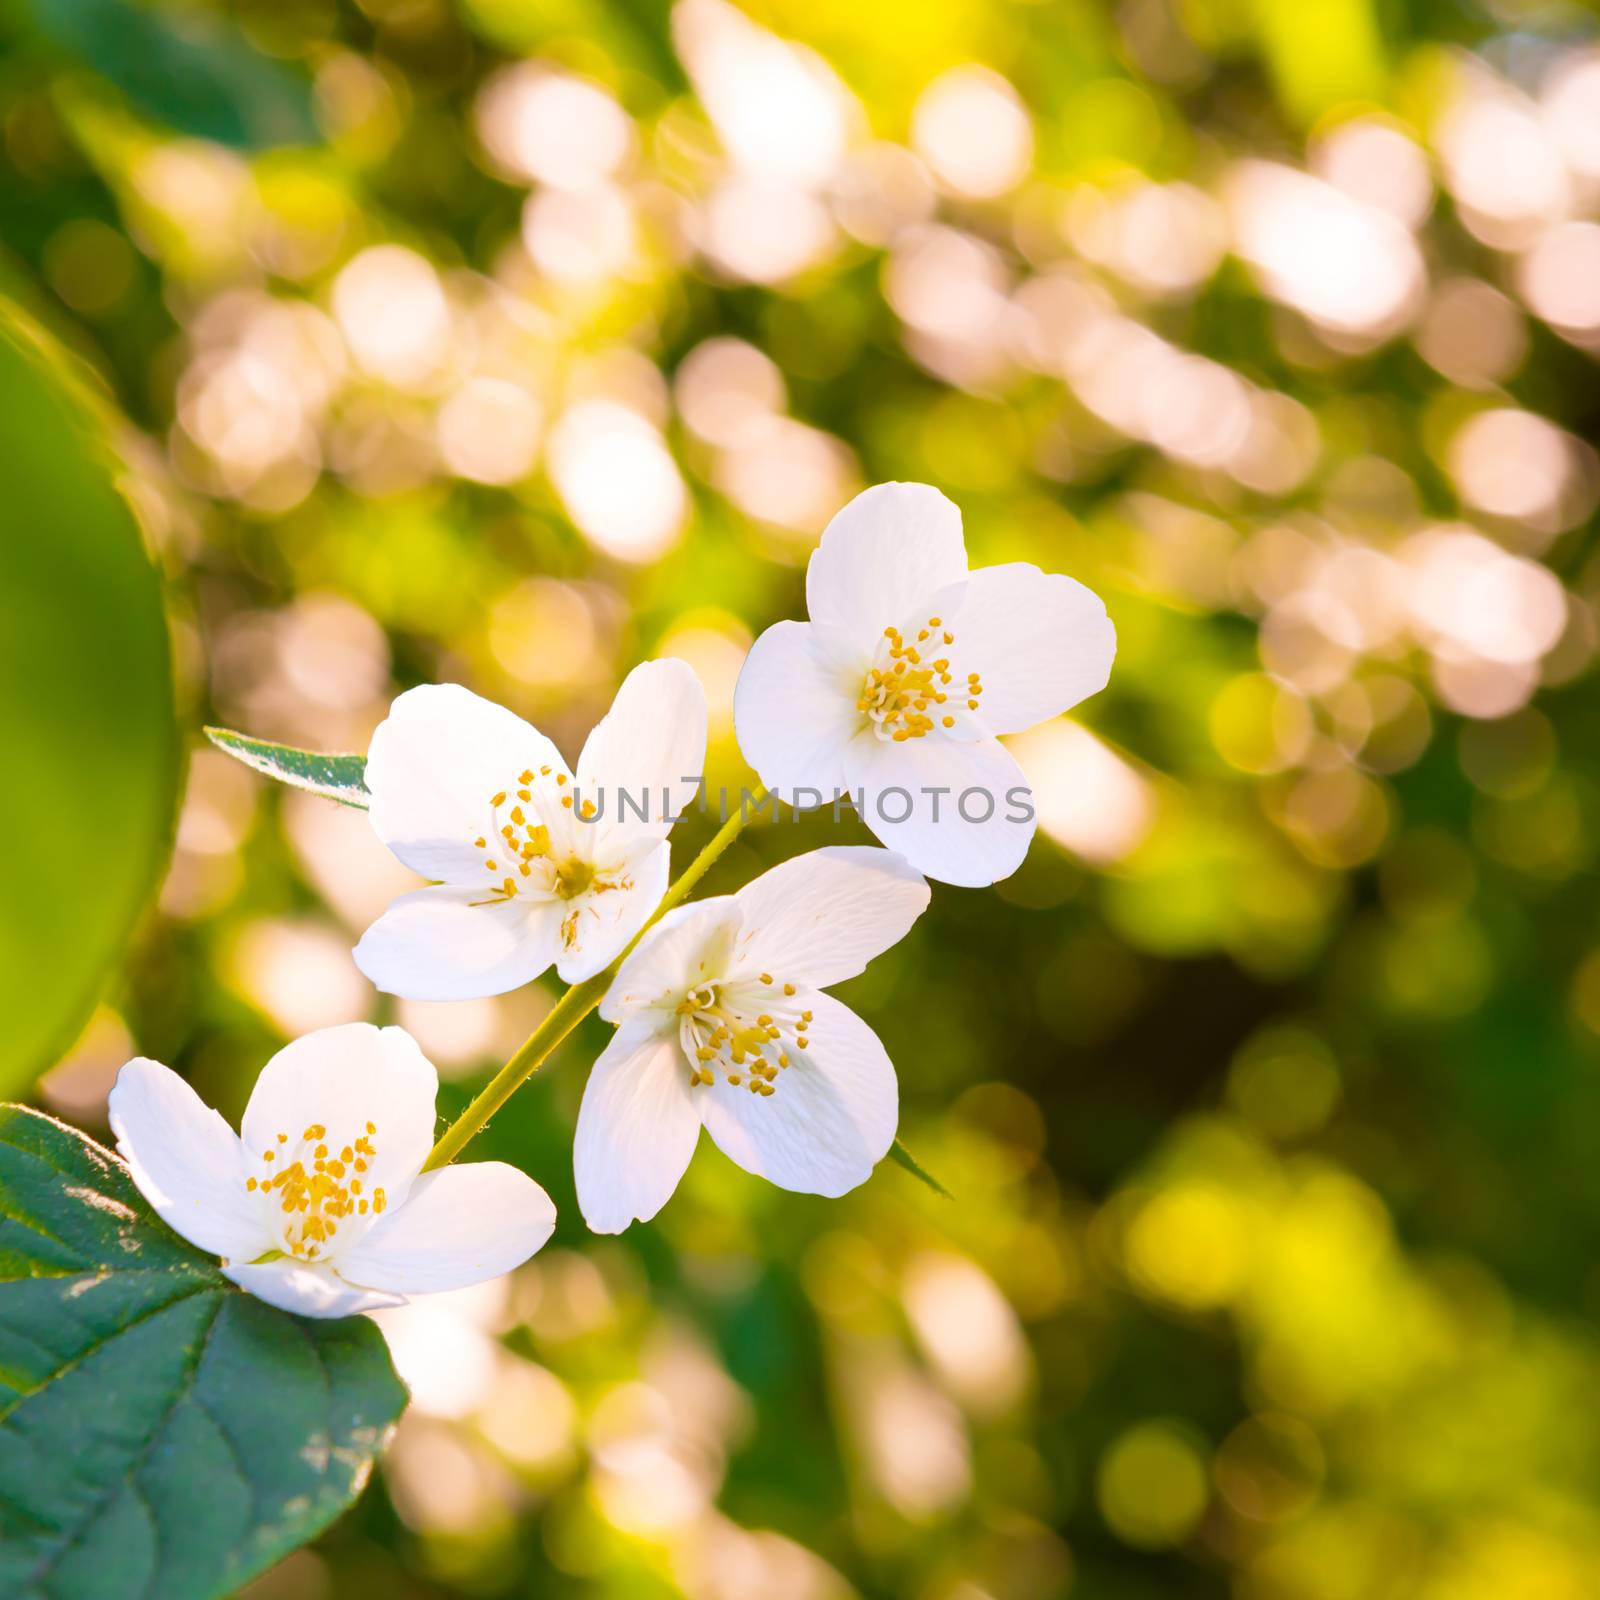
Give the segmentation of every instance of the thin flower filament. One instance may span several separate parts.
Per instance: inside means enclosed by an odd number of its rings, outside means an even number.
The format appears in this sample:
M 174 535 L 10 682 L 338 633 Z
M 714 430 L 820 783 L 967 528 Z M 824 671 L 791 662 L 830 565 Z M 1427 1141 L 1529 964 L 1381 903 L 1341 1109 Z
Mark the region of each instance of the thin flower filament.
M 340 1223 L 349 1218 L 382 1215 L 388 1203 L 382 1186 L 368 1188 L 367 1175 L 376 1158 L 376 1123 L 366 1121 L 365 1131 L 335 1151 L 327 1142 L 327 1127 L 321 1123 L 308 1124 L 297 1142 L 280 1130 L 275 1145 L 259 1153 L 260 1176 L 247 1176 L 245 1189 L 261 1195 L 272 1205 L 285 1254 L 312 1263 L 334 1250 Z
M 567 837 L 566 818 L 560 813 L 574 810 L 569 776 L 544 765 L 536 772 L 525 768 L 512 788 L 497 792 L 488 802 L 491 821 L 488 831 L 473 839 L 488 880 L 486 899 L 478 904 L 490 904 L 530 894 L 539 899 L 573 899 L 595 886 L 596 868 L 578 853 L 558 851 L 552 840 Z M 594 814 L 594 802 L 586 800 L 581 803 L 585 817 Z
M 950 654 L 956 637 L 939 616 L 932 616 L 909 637 L 893 626 L 886 628 L 873 664 L 869 668 L 857 701 L 857 710 L 864 714 L 878 740 L 899 742 L 957 728 L 966 713 L 978 711 L 982 693 L 981 675 L 973 670 L 960 682 Z
M 780 1073 L 791 1065 L 790 1050 L 804 1051 L 810 1043 L 806 1033 L 813 1020 L 813 1011 L 799 1007 L 797 986 L 764 973 L 757 982 L 709 983 L 689 990 L 677 1007 L 680 1045 L 689 1064 L 691 1087 L 714 1085 L 719 1074 L 733 1087 L 746 1087 L 751 1093 L 764 1098 L 773 1095 Z

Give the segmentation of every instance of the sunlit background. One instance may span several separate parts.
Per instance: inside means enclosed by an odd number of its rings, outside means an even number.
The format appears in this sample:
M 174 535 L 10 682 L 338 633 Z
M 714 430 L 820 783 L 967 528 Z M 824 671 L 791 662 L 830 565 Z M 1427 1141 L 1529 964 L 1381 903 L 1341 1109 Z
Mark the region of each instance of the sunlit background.
M 991 893 L 942 889 L 914 935 L 845 991 L 899 1065 L 905 1142 L 957 1197 L 942 1202 L 893 1165 L 839 1203 L 781 1194 L 704 1148 L 662 1217 L 615 1240 L 585 1234 L 570 1190 L 573 1117 L 603 1026 L 592 1021 L 474 1147 L 533 1172 L 563 1209 L 553 1245 L 510 1279 L 380 1315 L 414 1403 L 360 1508 L 249 1591 L 259 1600 L 521 1595 L 706 1600 L 1592 1600 L 1600 1591 L 1600 702 L 1595 696 L 1600 318 L 1600 50 L 1589 10 L 1556 0 L 1377 6 L 1372 0 L 929 0 L 678 0 L 253 0 L 217 8 L 263 66 L 313 86 L 316 141 L 249 154 L 178 133 L 96 75 L 25 45 L 0 72 L 0 278 L 98 369 L 126 417 L 132 489 L 167 572 L 185 715 L 319 748 L 361 750 L 396 691 L 456 679 L 536 720 L 571 754 L 635 660 L 676 655 L 697 669 L 712 704 L 711 782 L 739 783 L 731 691 L 751 637 L 802 607 L 804 561 L 831 513 L 867 483 L 929 480 L 961 503 L 975 563 L 1023 559 L 1078 576 L 1107 598 L 1121 646 L 1108 693 L 1012 743 L 1038 789 L 1041 833 L 1023 871 Z M 126 975 L 40 1098 L 102 1133 L 111 1076 L 135 1049 L 172 1063 L 233 1114 L 266 1054 L 299 1031 L 360 1017 L 402 1022 L 440 1066 L 453 1110 L 550 1007 L 553 988 L 449 1006 L 380 1000 L 350 962 L 352 940 L 410 879 L 355 812 L 281 790 L 197 746 L 169 876 Z M 713 892 L 806 847 L 865 834 L 823 818 L 759 827 L 718 867 Z

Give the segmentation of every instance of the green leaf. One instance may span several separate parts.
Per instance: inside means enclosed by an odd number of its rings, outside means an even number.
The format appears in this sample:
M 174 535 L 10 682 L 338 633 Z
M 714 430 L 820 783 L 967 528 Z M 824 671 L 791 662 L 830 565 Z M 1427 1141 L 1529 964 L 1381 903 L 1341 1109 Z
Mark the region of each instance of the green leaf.
M 368 809 L 371 795 L 364 784 L 365 757 L 354 754 L 324 754 L 266 741 L 221 728 L 208 727 L 203 731 L 215 746 L 259 772 L 291 786 L 312 792 L 352 807 Z
M 6 777 L 0 788 L 0 836 L 7 841 L 4 891 L 0 896 L 0 1094 L 21 1089 L 55 1059 L 81 1029 L 157 882 L 170 845 L 179 769 L 179 745 L 160 583 L 131 510 L 115 486 L 115 463 L 95 404 L 63 356 L 13 308 L 0 301 L 0 438 L 5 439 L 5 488 L 0 500 L 0 588 L 6 616 L 0 630 L 0 744 Z
M 254 50 L 240 33 L 216 16 L 190 7 L 181 13 L 128 0 L 31 0 L 35 23 L 47 38 L 117 87 L 141 112 L 180 132 L 249 150 L 319 141 L 308 81 Z
M 358 1497 L 406 1399 L 378 1329 L 364 1317 L 321 1322 L 291 1316 L 241 1292 L 150 1212 L 119 1159 L 76 1131 L 23 1107 L 0 1106 L 0 1593 L 12 1600 L 118 1600 L 122 1595 L 197 1600 L 225 1595 L 324 1529 Z
M 920 1165 L 900 1140 L 896 1139 L 890 1150 L 890 1157 L 899 1165 L 929 1187 L 935 1193 L 945 1199 L 953 1199 L 951 1192 L 945 1188 L 943 1184 Z

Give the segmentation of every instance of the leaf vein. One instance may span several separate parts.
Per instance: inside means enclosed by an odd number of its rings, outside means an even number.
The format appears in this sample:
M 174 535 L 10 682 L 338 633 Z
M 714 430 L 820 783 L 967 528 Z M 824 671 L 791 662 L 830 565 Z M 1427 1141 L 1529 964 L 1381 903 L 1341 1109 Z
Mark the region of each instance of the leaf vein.
M 94 1355 L 108 1343 L 110 1339 L 102 1339 L 60 1365 L 40 1379 L 31 1390 L 18 1396 L 11 1404 L 0 1410 L 0 1432 L 4 1432 L 4 1425 L 11 1413 L 24 1400 L 48 1387 Z M 201 1283 L 174 1297 L 144 1311 L 129 1321 L 118 1325 L 113 1336 L 120 1337 L 160 1313 L 199 1293 L 216 1292 L 216 1285 Z
M 41 1582 L 59 1565 L 60 1561 L 81 1543 L 100 1516 L 125 1486 L 138 1495 L 134 1480 L 170 1424 L 178 1408 L 188 1396 L 227 1297 L 218 1292 L 217 1301 L 191 1359 L 185 1363 L 185 1370 L 172 1401 L 166 1408 L 158 1424 L 123 1474 L 82 1517 L 75 1532 L 41 1560 L 34 1570 L 33 1579 Z M 125 1326 L 131 1327 L 148 1319 L 152 1311 Z M 159 1527 L 155 1535 L 159 1549 Z

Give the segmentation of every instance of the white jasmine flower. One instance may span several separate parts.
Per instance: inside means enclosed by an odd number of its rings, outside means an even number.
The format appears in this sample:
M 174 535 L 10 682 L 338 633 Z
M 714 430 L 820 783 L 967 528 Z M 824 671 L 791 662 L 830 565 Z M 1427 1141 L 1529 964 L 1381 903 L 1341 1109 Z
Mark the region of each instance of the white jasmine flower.
M 895 1072 L 877 1035 L 848 1008 L 819 990 L 860 973 L 870 959 L 902 938 L 929 902 L 927 883 L 897 855 L 871 847 L 831 847 L 803 855 L 768 871 L 734 895 L 695 903 L 669 912 L 622 965 L 599 1011 L 619 1029 L 591 1071 L 580 1110 L 574 1160 L 578 1199 L 587 1223 L 597 1232 L 614 1232 L 655 1215 L 676 1188 L 704 1126 L 724 1153 L 748 1171 L 794 1191 L 838 1196 L 863 1182 L 894 1141 L 898 1110 Z
M 573 776 L 550 740 L 511 712 L 456 685 L 424 686 L 402 693 L 373 737 L 366 768 L 373 829 L 404 864 L 436 882 L 396 900 L 366 932 L 354 952 L 357 965 L 381 990 L 421 1001 L 475 998 L 518 989 L 554 963 L 563 981 L 576 983 L 606 968 L 649 917 L 668 885 L 670 822 L 693 801 L 704 759 L 707 715 L 704 691 L 686 663 L 664 659 L 637 666 L 623 683 L 607 716 L 590 733 Z
M 539 1249 L 554 1230 L 555 1210 L 546 1193 L 521 1171 L 499 1162 L 463 1164 L 419 1175 L 433 1144 L 437 1074 L 410 1036 L 399 1028 L 356 1023 L 317 1030 L 279 1050 L 262 1069 L 244 1114 L 241 1138 L 174 1071 L 140 1057 L 123 1066 L 109 1100 L 111 1124 L 138 1189 L 164 1221 L 196 1246 L 222 1258 L 222 1272 L 238 1285 L 279 1308 L 311 1317 L 335 1317 L 404 1302 L 409 1295 L 464 1287 L 511 1270 Z
M 888 483 L 864 491 L 834 517 L 808 564 L 808 623 L 781 621 L 760 636 L 745 661 L 734 699 L 739 747 L 767 787 L 794 803 L 814 805 L 844 792 L 861 795 L 862 818 L 878 838 L 932 878 L 961 885 L 983 885 L 1010 875 L 1024 858 L 1036 824 L 1027 780 L 997 738 L 1058 715 L 1106 685 L 1115 649 L 1115 632 L 1098 597 L 1071 578 L 1018 562 L 968 572 L 959 510 L 937 490 L 922 484 Z

